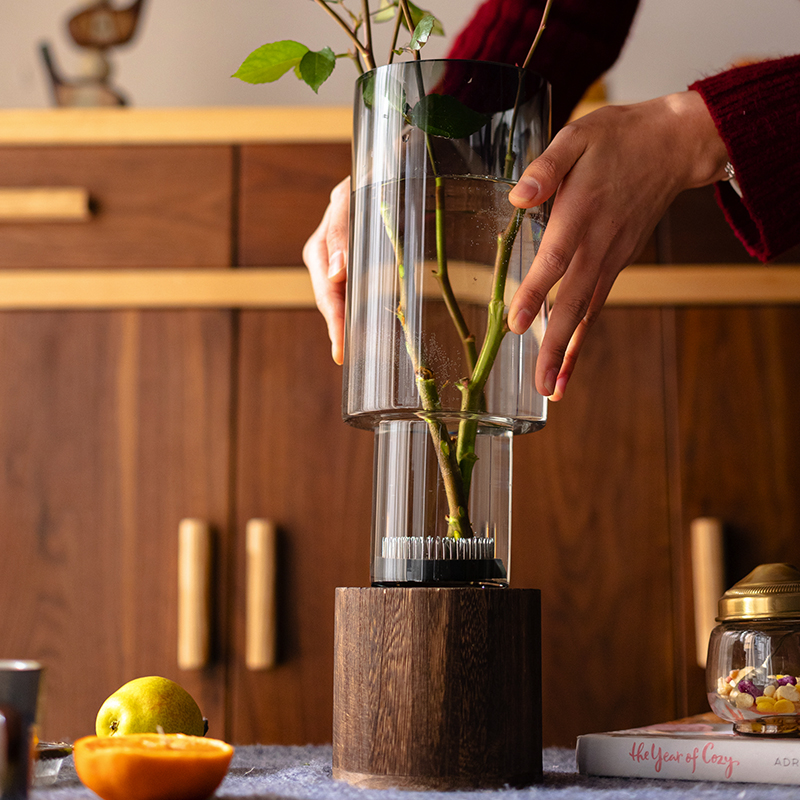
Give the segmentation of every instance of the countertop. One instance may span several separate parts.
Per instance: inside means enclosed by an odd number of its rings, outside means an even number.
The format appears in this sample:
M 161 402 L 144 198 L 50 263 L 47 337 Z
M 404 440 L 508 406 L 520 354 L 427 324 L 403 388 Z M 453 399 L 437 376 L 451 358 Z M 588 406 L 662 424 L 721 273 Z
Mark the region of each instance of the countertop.
M 521 800 L 549 796 L 560 800 L 622 798 L 633 800 L 670 800 L 703 798 L 775 800 L 798 797 L 798 787 L 757 784 L 598 778 L 579 775 L 576 771 L 573 749 L 549 748 L 544 751 L 544 782 L 528 789 L 507 789 L 495 791 L 451 792 L 425 792 L 424 796 L 433 800 L 487 800 L 498 796 L 506 800 Z M 333 780 L 331 776 L 331 746 L 288 747 L 284 746 L 242 746 L 237 748 L 228 774 L 216 793 L 216 798 L 251 798 L 323 800 L 402 800 L 421 793 L 404 791 L 359 789 Z M 56 784 L 32 790 L 31 800 L 87 800 L 97 797 L 80 784 L 70 756 L 62 766 Z

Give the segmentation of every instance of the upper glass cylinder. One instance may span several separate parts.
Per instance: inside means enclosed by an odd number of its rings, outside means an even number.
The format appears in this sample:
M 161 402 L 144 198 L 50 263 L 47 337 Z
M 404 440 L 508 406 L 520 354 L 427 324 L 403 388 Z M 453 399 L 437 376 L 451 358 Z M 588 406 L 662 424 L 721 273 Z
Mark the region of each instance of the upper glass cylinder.
M 512 206 L 506 197 L 528 163 L 542 152 L 549 141 L 550 99 L 549 85 L 537 74 L 511 66 L 487 62 L 443 60 L 406 62 L 380 67 L 360 77 L 356 85 L 349 258 L 342 415 L 352 424 L 369 429 L 391 419 L 439 419 L 450 428 L 462 420 L 517 433 L 539 429 L 546 421 L 546 401 L 534 388 L 535 364 L 546 323 L 546 309 L 542 309 L 530 329 L 522 336 L 507 334 L 507 305 L 533 261 L 549 213 L 547 205 L 521 211 Z

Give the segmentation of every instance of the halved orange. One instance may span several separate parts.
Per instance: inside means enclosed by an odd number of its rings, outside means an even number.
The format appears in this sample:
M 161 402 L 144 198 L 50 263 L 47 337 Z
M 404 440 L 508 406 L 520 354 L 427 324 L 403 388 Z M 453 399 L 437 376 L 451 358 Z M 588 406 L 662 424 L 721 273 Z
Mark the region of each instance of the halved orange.
M 74 762 L 76 771 L 82 782 L 104 800 L 204 800 L 212 795 L 226 775 L 234 750 L 232 746 L 220 740 L 177 734 L 147 734 L 116 735 L 106 737 L 88 736 L 74 742 Z

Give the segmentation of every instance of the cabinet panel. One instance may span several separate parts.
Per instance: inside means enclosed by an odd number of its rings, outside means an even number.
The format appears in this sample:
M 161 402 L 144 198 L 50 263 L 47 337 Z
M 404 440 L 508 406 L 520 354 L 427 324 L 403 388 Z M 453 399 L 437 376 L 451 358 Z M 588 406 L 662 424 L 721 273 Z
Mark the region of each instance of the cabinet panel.
M 336 586 L 369 586 L 370 517 L 372 490 L 372 434 L 349 427 L 341 419 L 341 370 L 332 362 L 324 324 L 316 311 L 241 312 L 238 406 L 237 530 L 243 531 L 248 518 L 269 517 L 278 527 L 278 666 L 267 671 L 248 671 L 244 666 L 244 618 L 237 613 L 235 659 L 232 683 L 233 741 L 296 744 L 331 742 L 332 708 L 334 593 Z M 236 608 L 245 608 L 245 556 L 241 540 L 237 554 Z
M 250 145 L 241 147 L 241 184 L 240 233 L 238 261 L 242 266 L 285 266 L 302 264 L 302 247 L 322 219 L 332 188 L 351 172 L 350 144 L 345 143 L 321 144 Z
M 541 588 L 543 612 L 544 743 L 571 746 L 580 733 L 654 723 L 674 716 L 673 606 L 668 505 L 661 311 L 653 309 L 605 309 L 588 338 L 564 400 L 550 406 L 548 423 L 542 431 L 516 438 L 514 464 L 514 512 L 511 576 L 513 586 Z
M 796 424 L 800 413 L 800 372 L 796 344 L 800 339 L 800 307 L 685 309 L 676 315 L 678 404 L 676 420 L 684 530 L 695 516 L 715 516 L 723 522 L 726 560 L 726 586 L 732 585 L 761 563 L 780 562 L 800 564 L 800 502 L 797 495 L 800 484 L 800 430 Z M 703 671 L 694 664 L 694 650 L 687 653 L 688 713 L 694 713 L 706 707 Z M 691 594 L 685 594 L 684 627 L 692 630 Z M 682 567 L 685 575 L 691 576 L 691 565 L 685 557 Z
M 128 312 L 21 313 L 0 315 L 0 516 L 4 520 L 0 543 L 0 657 L 39 658 L 47 665 L 44 738 L 72 738 L 93 732 L 95 713 L 106 696 L 133 677 L 158 673 L 180 681 L 198 699 L 215 735 L 224 735 L 224 672 L 217 652 L 218 665 L 197 674 L 177 671 L 177 525 L 182 516 L 199 516 L 216 527 L 217 561 L 213 583 L 219 599 L 212 624 L 217 643 L 227 631 L 224 615 L 229 485 L 230 312 Z
M 231 262 L 231 205 L 232 147 L 185 146 L 179 147 L 154 146 L 150 147 L 102 147 L 0 148 L 0 187 L 82 187 L 89 191 L 93 212 L 87 222 L 0 222 L 0 263 L 3 268 L 36 267 L 72 267 L 76 268 L 142 266 L 225 266 Z

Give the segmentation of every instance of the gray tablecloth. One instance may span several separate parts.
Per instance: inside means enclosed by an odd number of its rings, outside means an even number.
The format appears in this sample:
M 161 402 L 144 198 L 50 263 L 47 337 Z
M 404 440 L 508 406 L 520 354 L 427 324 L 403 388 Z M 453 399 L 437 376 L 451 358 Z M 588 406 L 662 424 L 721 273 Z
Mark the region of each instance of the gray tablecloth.
M 280 798 L 297 798 L 305 800 L 404 800 L 424 794 L 426 800 L 486 800 L 500 796 L 505 800 L 524 800 L 546 796 L 561 800 L 617 798 L 671 800 L 679 798 L 724 798 L 734 800 L 800 798 L 800 787 L 756 784 L 597 778 L 577 775 L 573 750 L 553 748 L 544 750 L 544 780 L 542 784 L 523 790 L 509 789 L 494 791 L 448 792 L 418 792 L 359 789 L 334 780 L 331 775 L 331 746 L 288 747 L 280 746 L 243 746 L 237 748 L 228 774 L 216 793 L 216 798 L 263 798 L 273 800 Z M 88 800 L 97 797 L 79 782 L 70 756 L 64 762 L 54 785 L 35 787 L 29 800 Z

